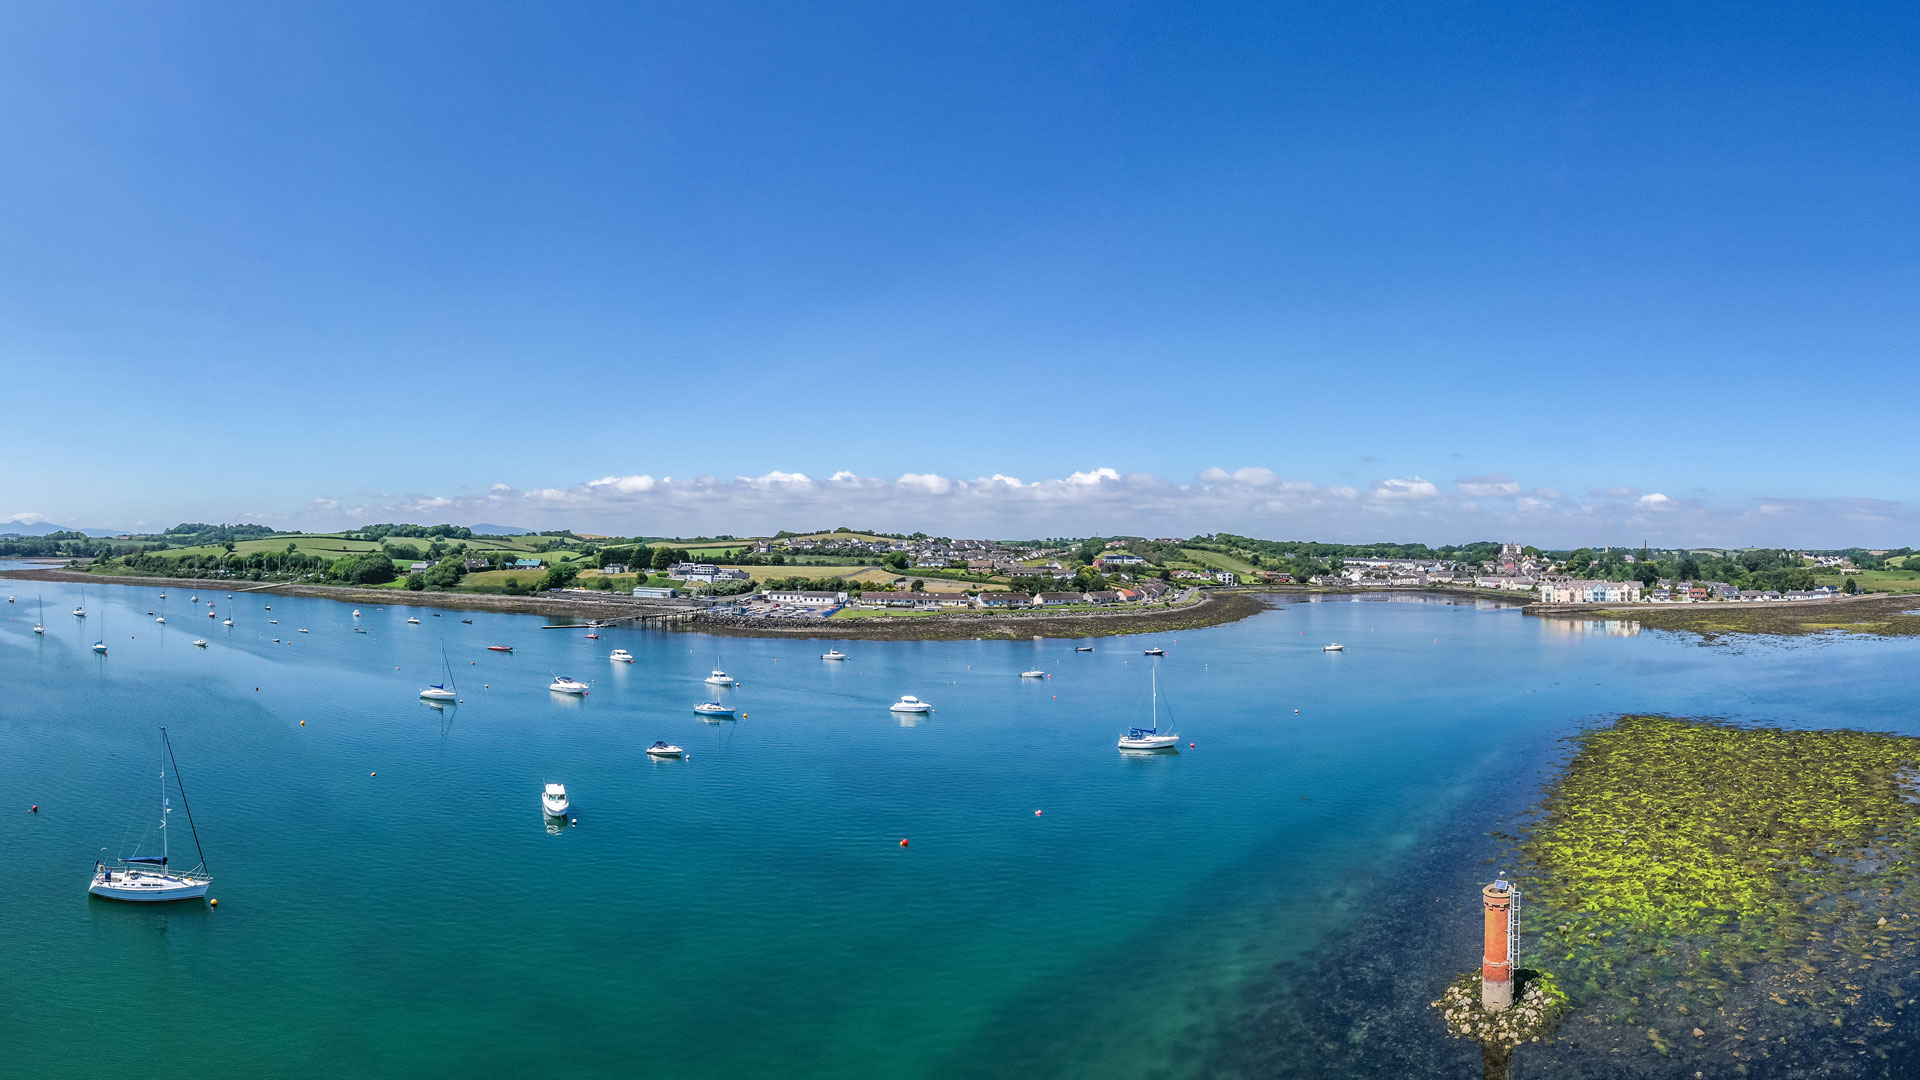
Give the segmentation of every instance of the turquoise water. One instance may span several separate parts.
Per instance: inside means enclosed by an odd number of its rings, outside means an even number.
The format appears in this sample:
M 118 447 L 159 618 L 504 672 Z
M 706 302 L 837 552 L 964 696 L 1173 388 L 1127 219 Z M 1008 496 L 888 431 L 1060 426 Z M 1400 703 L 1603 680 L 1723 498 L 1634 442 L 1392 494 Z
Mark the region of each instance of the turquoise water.
M 1235 625 L 1151 638 L 1101 639 L 1084 655 L 1069 642 L 837 643 L 852 659 L 820 662 L 831 642 L 718 638 L 665 631 L 542 631 L 535 617 L 363 607 L 367 635 L 351 634 L 350 605 L 237 593 L 233 630 L 204 617 L 208 591 L 90 587 L 80 622 L 73 587 L 10 580 L 0 645 L 0 834 L 12 871 L 0 1005 L 0 1049 L 9 1076 L 81 1075 L 88 1045 L 153 1045 L 206 1077 L 466 1075 L 895 1077 L 1195 1075 L 1195 1046 L 1232 1048 L 1236 995 L 1372 911 L 1352 882 L 1413 861 L 1471 805 L 1518 806 L 1566 734 L 1615 711 L 1638 710 L 1920 731 L 1897 677 L 1920 653 L 1910 641 L 1713 650 L 1616 625 L 1551 623 L 1488 604 L 1376 599 L 1292 603 Z M 88 869 L 150 824 L 160 724 L 170 730 L 221 903 L 148 909 L 87 898 Z M 1145 759 L 1118 754 L 1112 740 L 1146 712 L 1153 668 L 1190 750 Z M 704 723 L 690 711 L 715 665 L 738 676 L 739 721 Z M 579 825 L 550 832 L 537 805 L 545 781 L 567 784 Z M 414 697 L 438 673 L 444 644 L 464 701 L 440 711 Z M 885 707 L 906 692 L 933 701 L 934 715 L 905 723 Z M 658 737 L 689 748 L 690 761 L 651 762 L 642 750 Z M 548 692 L 556 673 L 593 681 L 584 701 Z M 35 595 L 47 598 L 47 636 L 31 635 Z M 605 659 L 618 646 L 639 657 L 630 667 Z

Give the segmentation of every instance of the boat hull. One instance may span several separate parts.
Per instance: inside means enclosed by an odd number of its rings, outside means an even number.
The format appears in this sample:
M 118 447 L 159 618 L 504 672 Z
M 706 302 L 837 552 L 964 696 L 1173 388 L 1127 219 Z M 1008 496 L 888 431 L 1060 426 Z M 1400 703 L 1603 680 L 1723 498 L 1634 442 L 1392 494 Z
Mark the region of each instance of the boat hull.
M 419 695 L 421 699 L 436 701 L 455 701 L 457 696 L 455 692 L 447 690 L 430 688 L 421 691 Z
M 546 816 L 556 818 L 566 818 L 570 811 L 570 802 L 564 802 L 557 805 L 542 800 L 542 811 Z
M 890 707 L 890 712 L 901 713 L 927 713 L 933 711 L 930 705 L 896 705 Z
M 1156 735 L 1137 738 L 1121 737 L 1118 741 L 1118 748 L 1130 750 L 1160 750 L 1177 748 L 1180 736 L 1176 734 L 1170 735 Z
M 103 881 L 97 874 L 89 888 L 89 893 L 103 898 L 128 902 L 155 903 L 197 899 L 204 897 L 210 885 L 210 879 L 168 874 L 116 871 L 110 880 Z

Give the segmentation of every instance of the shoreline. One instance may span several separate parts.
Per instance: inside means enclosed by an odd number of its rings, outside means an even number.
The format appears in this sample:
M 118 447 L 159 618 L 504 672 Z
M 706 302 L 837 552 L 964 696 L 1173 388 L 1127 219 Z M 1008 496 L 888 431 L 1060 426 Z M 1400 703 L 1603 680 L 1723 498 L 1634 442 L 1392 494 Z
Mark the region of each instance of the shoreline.
M 688 605 L 634 600 L 614 593 L 603 599 L 587 596 L 528 596 L 377 589 L 295 583 L 239 583 L 214 579 L 106 575 L 51 567 L 0 571 L 0 578 L 72 584 L 103 584 L 158 588 L 312 597 L 359 605 L 405 606 L 607 620 L 666 615 L 683 619 L 668 629 L 721 636 L 827 638 L 878 640 L 964 640 L 977 638 L 1100 637 L 1169 632 L 1218 625 L 1245 619 L 1271 606 L 1249 593 L 1203 592 L 1196 601 L 1175 607 L 1065 614 L 993 612 L 943 613 L 913 617 L 849 619 L 763 619 L 714 614 Z
M 1633 621 L 1644 629 L 1691 633 L 1710 644 L 1725 638 L 1764 637 L 1798 637 L 1832 633 L 1878 637 L 1920 636 L 1920 595 L 1901 593 L 1865 593 L 1828 599 L 1784 601 L 1732 601 L 1646 605 L 1527 605 L 1524 614 L 1547 619 L 1601 619 Z

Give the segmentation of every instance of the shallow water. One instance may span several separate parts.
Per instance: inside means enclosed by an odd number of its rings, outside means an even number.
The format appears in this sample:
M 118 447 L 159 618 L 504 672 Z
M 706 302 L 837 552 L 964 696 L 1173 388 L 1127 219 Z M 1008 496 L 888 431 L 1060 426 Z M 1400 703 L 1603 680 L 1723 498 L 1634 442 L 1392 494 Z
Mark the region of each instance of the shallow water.
M 0 642 L 0 790 L 20 811 L 0 816 L 15 883 L 4 926 L 10 964 L 0 987 L 0 1047 L 11 1076 L 75 1075 L 87 1071 L 80 1034 L 161 1049 L 210 1078 L 285 1074 L 862 1077 L 1183 1076 L 1262 1070 L 1331 1021 L 1261 1005 L 1317 977 L 1322 950 L 1384 920 L 1419 919 L 1403 890 L 1468 889 L 1498 866 L 1434 864 L 1487 856 L 1480 834 L 1525 804 L 1566 735 L 1607 714 L 1650 711 L 1915 732 L 1920 723 L 1897 688 L 1920 643 L 1848 641 L 1732 651 L 1614 626 L 1529 619 L 1509 608 L 1437 600 L 1350 598 L 1294 603 L 1234 625 L 1150 638 L 1036 642 L 839 642 L 845 663 L 817 659 L 833 644 L 647 631 L 541 631 L 536 617 L 366 607 L 356 635 L 349 604 L 236 593 L 231 631 L 203 614 L 225 591 L 94 587 L 74 620 L 75 587 L 11 580 Z M 87 869 L 152 824 L 160 723 L 171 731 L 221 905 L 146 909 L 87 898 Z M 1190 750 L 1142 759 L 1117 753 L 1112 740 L 1146 712 L 1153 668 Z M 1407 1019 L 1358 1037 L 1412 1046 L 1441 1068 L 1478 1059 Z M 738 676 L 739 721 L 705 724 L 690 711 L 715 665 Z M 1456 948 L 1472 894 L 1434 897 L 1429 951 Z M 580 824 L 550 832 L 536 804 L 543 782 L 567 783 Z M 414 698 L 439 672 L 444 644 L 464 701 L 440 711 Z M 904 692 L 932 700 L 935 714 L 905 723 L 885 706 Z M 642 750 L 657 737 L 688 747 L 691 761 L 650 762 Z M 593 681 L 584 701 L 548 692 L 556 673 Z M 1432 961 L 1451 974 L 1475 964 L 1470 925 L 1463 954 Z M 47 598 L 47 636 L 30 635 L 36 594 Z

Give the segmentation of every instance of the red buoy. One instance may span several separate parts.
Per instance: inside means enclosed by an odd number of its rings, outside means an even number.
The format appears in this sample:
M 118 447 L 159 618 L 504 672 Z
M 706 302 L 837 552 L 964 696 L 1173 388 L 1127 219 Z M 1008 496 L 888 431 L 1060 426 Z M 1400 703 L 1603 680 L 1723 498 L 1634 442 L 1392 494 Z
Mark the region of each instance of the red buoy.
M 34 804 L 31 808 L 30 812 L 37 813 L 39 808 L 37 804 Z
M 1035 816 L 1042 816 L 1042 810 L 1036 808 L 1035 812 Z
M 908 847 L 908 840 L 904 838 L 899 842 L 899 846 L 904 847 L 902 848 Z

